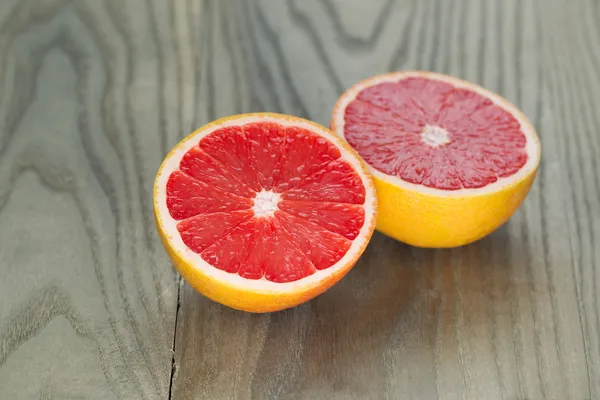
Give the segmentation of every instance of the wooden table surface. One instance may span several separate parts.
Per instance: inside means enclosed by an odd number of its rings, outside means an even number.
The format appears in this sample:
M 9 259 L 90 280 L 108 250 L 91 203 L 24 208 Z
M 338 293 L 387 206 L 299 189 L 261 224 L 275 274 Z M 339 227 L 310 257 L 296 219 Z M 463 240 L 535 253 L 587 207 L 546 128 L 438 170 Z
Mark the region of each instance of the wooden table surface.
M 460 399 L 600 399 L 600 65 L 600 1 L 594 0 L 78 0 L 3 0 L 0 4 L 0 399 Z M 162 249 L 153 224 L 151 190 L 157 167 L 168 150 L 193 129 L 220 116 L 249 111 L 282 111 L 327 124 L 336 97 L 355 81 L 380 72 L 407 69 L 435 70 L 469 79 L 505 96 L 521 108 L 536 125 L 544 147 L 540 174 L 526 202 L 511 221 L 487 238 L 464 248 L 440 251 L 415 249 L 376 234 L 357 266 L 334 288 L 307 304 L 280 313 L 253 315 L 225 308 L 200 296 L 178 277 Z

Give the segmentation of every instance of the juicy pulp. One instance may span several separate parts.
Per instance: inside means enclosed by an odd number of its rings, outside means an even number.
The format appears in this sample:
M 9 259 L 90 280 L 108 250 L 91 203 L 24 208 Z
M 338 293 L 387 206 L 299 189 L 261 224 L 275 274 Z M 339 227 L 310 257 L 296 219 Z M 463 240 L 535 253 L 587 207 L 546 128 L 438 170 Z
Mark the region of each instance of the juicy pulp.
M 393 82 L 382 82 L 364 89 L 346 106 L 344 118 L 344 137 L 366 162 L 375 169 L 386 174 L 396 176 L 406 182 L 442 190 L 455 190 L 481 188 L 514 174 L 527 163 L 526 139 L 519 122 L 511 113 L 484 96 L 470 89 L 456 87 L 447 82 L 419 77 L 409 77 Z
M 179 168 L 170 174 L 166 186 L 167 207 L 172 218 L 177 221 L 177 229 L 185 245 L 214 267 L 247 279 L 264 279 L 274 282 L 288 282 L 297 280 L 332 266 L 344 256 L 359 233 L 365 221 L 365 189 L 361 179 L 350 163 L 343 159 L 338 148 L 324 137 L 301 127 L 286 127 L 273 122 L 255 122 L 242 125 L 218 128 L 203 138 L 182 157 Z

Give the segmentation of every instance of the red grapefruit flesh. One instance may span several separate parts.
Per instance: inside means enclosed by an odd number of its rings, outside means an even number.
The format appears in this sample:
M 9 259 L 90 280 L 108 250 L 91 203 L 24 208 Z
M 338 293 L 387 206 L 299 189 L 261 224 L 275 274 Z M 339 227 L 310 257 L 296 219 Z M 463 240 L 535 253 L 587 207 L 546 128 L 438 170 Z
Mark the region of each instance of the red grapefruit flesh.
M 486 97 L 470 89 L 456 87 L 445 82 L 421 77 L 413 77 L 394 82 L 384 82 L 365 89 L 348 104 L 345 115 L 345 138 L 359 153 L 368 164 L 385 174 L 398 176 L 403 181 L 443 190 L 457 190 L 463 188 L 481 188 L 495 182 L 500 178 L 513 175 L 527 163 L 526 138 L 517 119 L 512 114 Z
M 155 209 L 159 229 L 165 245 L 184 277 L 189 278 L 198 290 L 225 304 L 251 311 L 278 309 L 281 305 L 271 299 L 264 300 L 265 304 L 249 304 L 225 297 L 232 291 L 242 296 L 259 298 L 266 293 L 292 297 L 293 302 L 303 301 L 326 289 L 344 274 L 355 262 L 372 234 L 376 204 L 373 185 L 362 161 L 345 144 L 324 128 L 300 119 L 272 114 L 251 114 L 221 121 L 203 128 L 178 145 L 164 162 L 155 184 Z

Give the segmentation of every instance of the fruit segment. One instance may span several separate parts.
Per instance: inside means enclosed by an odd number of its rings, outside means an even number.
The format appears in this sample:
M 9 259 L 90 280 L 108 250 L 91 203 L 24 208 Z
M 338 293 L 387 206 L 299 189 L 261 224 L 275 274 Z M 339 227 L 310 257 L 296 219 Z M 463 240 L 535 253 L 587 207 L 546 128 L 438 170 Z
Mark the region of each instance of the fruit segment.
M 294 241 L 290 235 L 280 224 L 276 219 L 269 219 L 269 223 L 270 231 L 264 231 L 265 245 L 263 247 L 270 250 L 265 254 L 265 278 L 270 281 L 277 282 L 289 282 L 298 280 L 307 276 L 311 275 L 316 271 L 315 267 Z
M 360 178 L 350 165 L 350 164 L 343 160 L 336 160 L 331 162 L 313 174 L 305 178 L 300 185 L 283 193 L 281 198 L 289 200 L 328 201 L 356 204 L 363 204 L 365 200 L 365 190 Z
M 364 209 L 362 205 L 342 203 L 326 202 L 298 201 L 282 200 L 279 204 L 279 209 L 287 213 L 301 218 L 318 225 L 334 233 L 336 233 L 350 240 L 356 239 L 364 223 L 365 215 Z
M 200 144 L 200 148 L 208 154 L 220 162 L 223 167 L 245 184 L 255 191 L 260 191 L 261 187 L 257 171 L 252 159 L 251 149 L 250 144 L 243 132 L 242 127 L 238 126 L 233 126 L 219 129 L 201 140 Z
M 259 279 L 263 277 L 265 270 L 264 255 L 269 249 L 259 246 L 267 242 L 264 232 L 269 230 L 268 221 L 263 219 L 251 218 L 251 219 L 239 225 L 228 234 L 223 237 L 205 250 L 201 255 L 203 259 L 216 268 L 232 273 L 237 273 L 241 276 L 248 279 Z
M 332 143 L 305 129 L 297 127 L 288 127 L 285 132 L 286 138 L 282 153 L 281 166 L 280 174 L 275 180 L 274 190 L 278 192 L 283 192 L 300 186 L 306 178 L 310 176 L 341 156 L 340 152 Z
M 253 212 L 250 210 L 243 211 L 223 212 L 219 213 L 199 215 L 189 218 L 178 223 L 177 229 L 181 235 L 183 241 L 193 252 L 200 253 L 204 250 L 244 221 L 253 217 Z
M 218 189 L 203 182 L 197 180 L 179 171 L 176 171 L 171 174 L 167 183 L 167 206 L 172 217 L 176 220 L 180 220 L 201 214 L 248 209 L 252 208 L 253 202 L 251 199 L 239 197 Z
M 238 196 L 250 198 L 256 193 L 245 184 L 238 180 L 232 172 L 228 170 L 218 161 L 209 155 L 198 147 L 194 147 L 185 154 L 180 163 L 180 170 L 190 176 L 202 182 Z
M 265 190 L 272 190 L 274 179 L 280 174 L 281 165 L 282 149 L 285 141 L 284 128 L 280 125 L 273 123 L 251 123 L 243 126 L 243 130 L 251 150 L 251 158 L 250 162 L 255 166 L 261 188 Z
M 279 223 L 289 234 L 290 242 L 296 244 L 310 260 L 316 269 L 322 270 L 329 267 L 339 261 L 345 254 L 350 247 L 351 241 L 340 236 L 304 219 L 282 212 L 276 212 L 276 218 Z

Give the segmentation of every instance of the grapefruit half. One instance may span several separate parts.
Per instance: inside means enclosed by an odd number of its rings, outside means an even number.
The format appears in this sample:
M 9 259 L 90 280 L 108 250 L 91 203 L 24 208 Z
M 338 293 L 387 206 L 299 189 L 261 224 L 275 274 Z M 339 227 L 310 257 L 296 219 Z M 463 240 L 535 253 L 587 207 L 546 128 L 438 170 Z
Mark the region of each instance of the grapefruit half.
M 368 243 L 375 227 L 377 205 L 374 184 L 366 166 L 355 152 L 343 141 L 326 128 L 306 120 L 278 114 L 258 113 L 238 115 L 217 120 L 202 127 L 184 139 L 167 155 L 157 174 L 154 187 L 154 207 L 157 229 L 167 252 L 177 269 L 188 283 L 203 295 L 233 308 L 253 312 L 276 311 L 297 305 L 320 294 L 342 278 L 356 262 Z
M 427 72 L 412 71 L 385 74 L 357 83 L 341 96 L 335 106 L 331 121 L 331 129 L 350 144 L 366 162 L 373 175 L 379 199 L 377 230 L 406 243 L 421 247 L 455 247 L 475 241 L 490 233 L 510 218 L 525 198 L 535 178 L 540 160 L 540 143 L 534 128 L 525 116 L 513 105 L 501 97 L 477 85 L 449 76 Z

